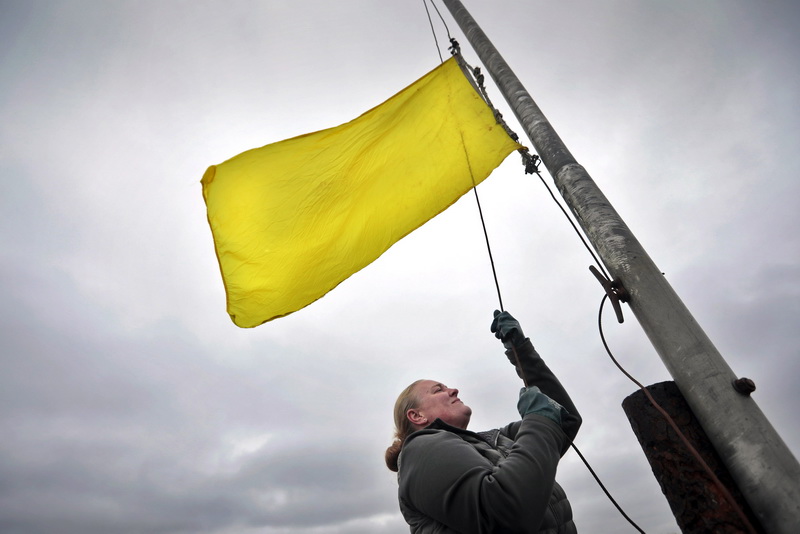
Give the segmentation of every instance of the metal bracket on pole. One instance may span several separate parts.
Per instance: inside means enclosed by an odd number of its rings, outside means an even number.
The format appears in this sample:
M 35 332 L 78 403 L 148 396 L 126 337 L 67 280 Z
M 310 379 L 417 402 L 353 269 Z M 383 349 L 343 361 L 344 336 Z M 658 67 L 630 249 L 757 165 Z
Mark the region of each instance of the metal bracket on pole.
M 630 296 L 619 280 L 609 281 L 594 265 L 590 265 L 589 269 L 603 287 L 608 297 L 611 302 L 616 315 L 617 319 L 620 324 L 624 322 L 623 314 L 621 309 L 620 302 L 624 303 L 630 301 Z

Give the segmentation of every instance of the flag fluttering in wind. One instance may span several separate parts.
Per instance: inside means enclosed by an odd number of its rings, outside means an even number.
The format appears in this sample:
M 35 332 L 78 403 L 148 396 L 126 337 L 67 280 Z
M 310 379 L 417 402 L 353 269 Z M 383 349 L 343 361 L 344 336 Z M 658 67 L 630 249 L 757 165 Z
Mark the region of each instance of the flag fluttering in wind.
M 202 179 L 203 193 L 227 297 L 227 311 L 236 325 L 250 328 L 298 310 L 320 298 L 351 275 L 375 260 L 393 244 L 438 214 L 487 177 L 511 151 L 521 147 L 497 123 L 492 112 L 469 82 L 453 57 L 393 97 L 346 124 L 252 149 L 208 169 Z

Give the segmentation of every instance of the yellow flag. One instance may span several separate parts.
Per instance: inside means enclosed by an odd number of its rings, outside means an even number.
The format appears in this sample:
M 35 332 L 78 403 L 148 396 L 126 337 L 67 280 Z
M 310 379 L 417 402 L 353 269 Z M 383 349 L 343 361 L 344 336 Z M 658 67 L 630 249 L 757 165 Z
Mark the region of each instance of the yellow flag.
M 298 310 L 319 299 L 338 284 L 379 257 L 391 245 L 451 205 L 469 189 L 486 178 L 518 144 L 509 137 L 462 72 L 454 57 L 383 103 L 346 124 L 249 150 L 209 169 L 201 180 L 210 224 L 227 296 L 227 311 L 236 325 L 250 328 Z

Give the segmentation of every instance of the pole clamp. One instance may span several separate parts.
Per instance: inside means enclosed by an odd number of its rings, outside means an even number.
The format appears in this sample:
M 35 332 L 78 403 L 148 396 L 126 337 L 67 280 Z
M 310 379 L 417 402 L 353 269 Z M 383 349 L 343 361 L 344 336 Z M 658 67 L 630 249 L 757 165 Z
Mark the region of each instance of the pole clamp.
M 630 295 L 618 279 L 610 281 L 593 265 L 590 265 L 589 269 L 603 287 L 608 297 L 611 302 L 619 324 L 624 322 L 620 301 L 624 303 L 630 301 Z

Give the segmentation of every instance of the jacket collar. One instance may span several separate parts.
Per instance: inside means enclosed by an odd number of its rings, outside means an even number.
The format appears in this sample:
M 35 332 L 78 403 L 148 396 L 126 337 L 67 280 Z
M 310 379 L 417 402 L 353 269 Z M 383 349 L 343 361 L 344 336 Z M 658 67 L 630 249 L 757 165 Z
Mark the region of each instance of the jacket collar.
M 441 430 L 448 431 L 461 436 L 467 436 L 476 438 L 487 441 L 477 433 L 466 429 L 462 429 L 451 425 L 438 418 L 425 427 L 414 432 L 407 437 L 407 441 L 416 436 L 430 433 Z

